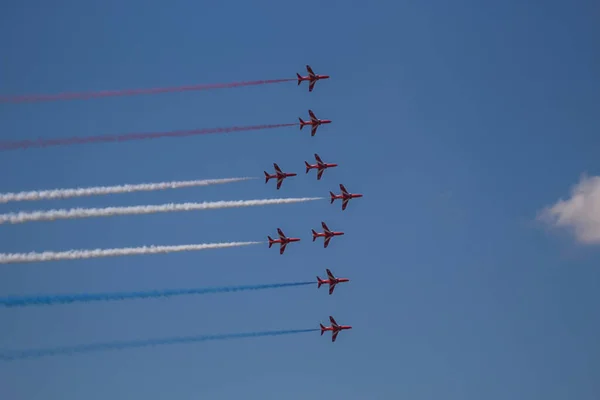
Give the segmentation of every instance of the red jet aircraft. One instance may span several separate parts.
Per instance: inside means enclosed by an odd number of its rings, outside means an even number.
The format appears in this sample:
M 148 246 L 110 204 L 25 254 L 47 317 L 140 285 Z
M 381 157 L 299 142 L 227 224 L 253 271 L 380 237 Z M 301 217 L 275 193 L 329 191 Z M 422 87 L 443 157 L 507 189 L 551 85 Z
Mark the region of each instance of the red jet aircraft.
M 308 71 L 308 76 L 304 77 L 297 73 L 298 85 L 300 85 L 302 81 L 306 81 L 305 80 L 309 81 L 309 92 L 312 92 L 314 87 L 317 80 L 330 78 L 330 76 L 326 75 L 318 75 L 313 72 L 312 68 L 308 65 L 306 65 L 307 73 Z
M 311 131 L 311 136 L 315 135 L 318 127 L 322 124 L 328 124 L 332 122 L 331 120 L 324 120 L 316 118 L 316 117 L 312 110 L 308 110 L 310 118 L 310 121 L 305 121 L 300 118 L 299 117 L 300 125 L 300 130 L 302 130 L 303 126 L 307 125 L 311 125 L 312 126 Z
M 331 200 L 331 204 L 333 203 L 335 199 L 342 199 L 342 210 L 345 210 L 350 199 L 363 197 L 363 195 L 361 194 L 352 194 L 347 191 L 343 184 L 340 184 L 340 189 L 342 193 L 340 195 L 336 195 L 332 192 L 330 192 Z
M 317 180 L 320 180 L 325 169 L 330 168 L 337 167 L 338 165 L 339 164 L 331 163 L 324 163 L 321 159 L 319 155 L 315 153 L 314 156 L 317 163 L 313 165 L 309 164 L 306 160 L 305 162 L 306 168 L 306 173 L 307 173 L 312 169 L 318 169 L 317 176 Z
M 330 318 L 331 326 L 329 327 L 325 327 L 321 322 L 320 327 L 322 336 L 325 331 L 332 331 L 332 342 L 335 342 L 338 334 L 341 330 L 352 329 L 352 326 L 340 325 L 338 325 L 334 318 L 332 316 L 328 317 Z
M 327 274 L 328 278 L 327 280 L 321 280 L 319 276 L 317 276 L 318 287 L 319 289 L 322 284 L 329 284 L 329 294 L 330 296 L 333 292 L 335 287 L 338 283 L 344 282 L 348 282 L 350 280 L 346 278 L 335 278 L 329 269 L 326 269 Z
M 322 226 L 324 231 L 323 233 L 316 232 L 313 228 L 312 232 L 313 242 L 315 241 L 317 237 L 324 237 L 324 248 L 327 248 L 332 237 L 344 235 L 344 232 L 336 232 L 329 230 L 329 229 L 325 222 L 322 222 Z
M 276 163 L 274 163 L 275 174 L 274 175 L 270 175 L 265 171 L 264 170 L 265 178 L 265 183 L 268 183 L 269 179 L 273 178 L 277 178 L 277 187 L 276 185 L 277 190 L 279 190 L 284 179 L 288 177 L 296 176 L 298 174 L 294 173 L 284 173 Z
M 274 240 L 269 236 L 268 237 L 269 243 L 269 247 L 270 249 L 273 244 L 280 243 L 280 255 L 282 255 L 283 254 L 288 243 L 292 242 L 296 242 L 302 240 L 299 238 L 287 238 L 279 227 L 277 230 L 280 239 Z

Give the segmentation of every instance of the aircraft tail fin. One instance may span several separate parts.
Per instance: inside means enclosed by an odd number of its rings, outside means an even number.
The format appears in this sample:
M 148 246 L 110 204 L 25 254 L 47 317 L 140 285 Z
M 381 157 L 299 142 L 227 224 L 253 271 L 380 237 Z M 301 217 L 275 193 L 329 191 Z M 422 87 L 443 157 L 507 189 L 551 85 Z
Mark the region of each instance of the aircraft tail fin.
M 302 78 L 299 73 L 296 73 L 298 81 L 298 86 L 301 84 L 302 80 Z
M 316 239 L 317 237 L 317 232 L 313 229 L 312 230 L 312 238 L 313 240 L 312 239 L 313 243 Z
M 319 278 L 321 277 L 317 276 L 318 288 L 320 288 L 320 287 L 323 283 L 323 281 Z
M 310 164 L 306 161 L 305 160 L 306 172 L 307 174 L 311 168 Z
M 335 199 L 335 195 L 334 193 L 330 191 L 330 204 L 332 204 L 333 203 Z
M 305 124 L 305 122 L 301 119 L 303 118 L 298 118 L 300 123 L 300 130 L 302 130 L 302 129 Z
M 322 336 L 325 330 L 325 328 L 322 323 L 320 323 L 321 335 Z
M 270 248 L 271 248 L 273 244 L 273 239 L 269 236 L 268 235 L 269 247 Z
M 265 177 L 265 183 L 269 183 L 268 182 L 271 177 L 266 171 L 264 171 Z

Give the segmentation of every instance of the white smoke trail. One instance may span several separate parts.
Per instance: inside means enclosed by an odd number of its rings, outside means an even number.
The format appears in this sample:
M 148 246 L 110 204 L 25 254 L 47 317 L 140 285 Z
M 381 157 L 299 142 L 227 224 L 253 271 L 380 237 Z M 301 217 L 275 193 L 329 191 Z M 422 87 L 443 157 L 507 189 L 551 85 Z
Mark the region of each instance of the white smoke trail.
M 231 242 L 227 243 L 220 243 L 198 244 L 167 246 L 146 246 L 130 248 L 99 249 L 87 250 L 71 250 L 60 252 L 47 251 L 38 253 L 34 252 L 26 253 L 0 253 L 0 264 L 22 263 L 44 261 L 50 261 L 69 260 L 93 258 L 150 254 L 162 254 L 174 252 L 193 251 L 237 247 L 264 243 L 262 242 Z
M 250 177 L 240 177 L 238 178 L 212 179 L 202 180 L 178 181 L 154 183 L 134 184 L 129 184 L 113 186 L 83 188 L 65 189 L 59 189 L 36 191 L 30 191 L 14 193 L 0 193 L 0 203 L 5 203 L 19 201 L 34 201 L 52 199 L 63 199 L 77 197 L 123 193 L 129 193 L 141 191 L 151 191 L 192 187 L 231 183 L 248 180 L 257 179 Z
M 254 200 L 223 201 L 196 203 L 174 203 L 159 205 L 148 205 L 123 207 L 89 208 L 59 209 L 43 211 L 24 212 L 0 214 L 0 224 L 9 223 L 15 224 L 36 221 L 50 221 L 60 219 L 71 219 L 95 217 L 102 217 L 122 215 L 133 215 L 157 213 L 216 209 L 246 207 L 280 204 L 287 204 L 311 201 L 324 199 L 321 197 L 308 198 L 286 198 Z

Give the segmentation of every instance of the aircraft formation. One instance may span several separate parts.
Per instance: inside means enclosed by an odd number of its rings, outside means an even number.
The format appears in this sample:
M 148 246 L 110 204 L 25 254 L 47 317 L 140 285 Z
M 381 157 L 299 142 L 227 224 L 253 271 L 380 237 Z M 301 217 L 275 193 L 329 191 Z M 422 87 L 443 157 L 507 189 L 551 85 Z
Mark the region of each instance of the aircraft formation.
M 310 126 L 310 132 L 311 138 L 315 136 L 319 127 L 331 123 L 331 119 L 318 119 L 313 110 L 308 109 L 309 119 L 306 121 L 299 117 L 299 127 L 301 131 L 306 126 Z M 341 211 L 346 210 L 350 200 L 363 197 L 362 194 L 348 192 L 344 184 L 339 183 L 340 195 L 329 191 L 331 205 L 336 200 L 341 200 Z M 321 180 L 326 169 L 338 167 L 338 163 L 325 163 L 319 155 L 314 153 L 315 164 L 304 161 L 306 175 L 313 169 L 317 170 L 316 179 Z M 275 244 L 279 244 L 279 254 L 283 255 L 289 243 L 297 242 L 302 239 L 295 237 L 287 237 L 281 228 L 277 228 L 278 239 L 267 236 L 269 249 Z M 266 184 L 271 179 L 276 179 L 276 190 L 281 189 L 284 180 L 298 175 L 294 172 L 284 172 L 277 163 L 273 163 L 274 175 L 264 171 Z M 312 229 L 312 241 L 315 242 L 317 238 L 323 237 L 323 247 L 327 249 L 332 238 L 336 236 L 343 236 L 344 232 L 330 230 L 327 224 L 321 221 L 322 233 Z M 330 78 L 330 75 L 317 75 L 310 66 L 306 65 L 308 76 L 304 77 L 297 73 L 298 85 L 305 81 L 309 82 L 308 91 L 312 92 L 317 81 Z M 321 335 L 328 331 L 332 332 L 331 341 L 335 342 L 339 333 L 343 330 L 352 329 L 353 326 L 339 325 L 333 316 L 329 316 L 331 326 L 327 327 L 320 323 L 320 329 Z M 337 284 L 350 281 L 348 278 L 336 278 L 330 269 L 326 269 L 327 279 L 323 280 L 317 275 L 318 288 L 325 284 L 329 284 L 329 295 L 332 295 Z
M 84 250 L 72 250 L 60 252 L 46 251 L 42 253 L 16 253 L 0 254 L 0 263 L 51 261 L 127 255 L 164 253 L 174 251 L 194 251 L 211 248 L 222 248 L 265 243 L 261 242 L 236 242 L 170 246 L 144 246 L 140 248 L 127 248 Z M 192 134 L 218 133 L 240 130 L 267 129 L 278 127 L 298 125 L 301 132 L 306 125 L 310 131 L 310 136 L 314 137 L 321 126 L 331 124 L 331 120 L 318 118 L 312 109 L 308 109 L 308 119 L 298 118 L 299 123 L 224 129 L 202 129 L 194 131 L 121 135 L 113 139 L 107 137 L 73 138 L 45 141 L 25 141 L 0 144 L 1 150 L 35 147 L 44 147 L 48 144 L 56 145 L 149 139 L 160 137 L 186 136 Z M 0 203 L 12 201 L 31 201 L 119 193 L 132 193 L 138 191 L 161 190 L 168 188 L 200 186 L 256 178 L 229 178 L 222 179 L 180 182 L 128 185 L 79 189 L 62 189 L 0 194 Z M 0 224 L 63 219 L 179 211 L 178 204 L 98 208 L 63 210 L 44 210 L 31 213 L 0 214 Z M 157 90 L 131 90 L 90 93 L 68 93 L 51 96 L 24 96 L 12 98 L 0 98 L 4 102 L 17 102 L 40 101 L 101 97 L 188 90 L 190 87 L 176 87 Z M 321 227 L 311 229 L 312 243 L 323 241 L 323 248 L 330 248 L 333 238 L 344 236 L 345 232 L 332 230 L 325 221 L 321 221 Z M 316 181 L 325 180 L 325 170 L 344 167 L 332 162 L 325 162 L 315 151 L 314 162 L 304 161 L 305 176 L 315 169 Z M 284 255 L 289 244 L 301 241 L 300 237 L 289 237 L 277 226 L 275 236 L 267 235 L 269 249 L 278 247 L 280 256 Z M 264 170 L 265 184 L 274 182 L 276 190 L 281 190 L 285 179 L 299 176 L 297 172 L 284 172 L 278 163 L 273 162 L 273 174 Z M 339 194 L 329 191 L 330 205 L 339 199 L 341 211 L 345 211 L 351 200 L 361 198 L 363 194 L 350 192 L 343 183 L 338 183 Z M 91 299 L 138 298 L 159 295 L 132 292 L 124 294 L 78 295 L 69 297 L 68 301 L 91 301 Z M 332 296 L 338 284 L 349 282 L 349 278 L 335 276 L 331 269 L 325 268 L 326 278 L 316 277 L 317 289 L 328 286 L 328 295 Z M 331 342 L 335 342 L 340 331 L 352 329 L 350 325 L 340 325 L 330 314 L 328 327 L 320 322 L 318 328 L 297 331 L 320 331 L 321 336 L 331 331 Z M 310 66 L 306 64 L 307 76 L 296 73 L 298 86 L 307 80 L 309 93 L 314 91 L 317 81 L 329 79 L 329 75 L 316 75 Z M 234 207 L 239 205 L 240 201 L 221 201 L 218 207 L 213 204 L 197 203 L 184 203 L 185 211 Z M 222 88 L 287 81 L 295 81 L 291 79 L 247 82 L 216 85 L 199 85 L 194 89 Z M 33 297 L 26 300 L 0 299 L 5 304 L 18 302 L 32 304 L 61 302 L 60 297 Z M 247 206 L 274 204 L 278 201 L 299 202 L 307 199 L 265 199 L 261 200 L 243 200 Z M 254 287 L 279 287 L 314 284 L 314 281 L 296 283 L 261 285 Z M 197 292 L 225 292 L 229 290 L 242 290 L 238 288 L 193 290 Z M 263 332 L 258 335 L 281 334 L 270 332 Z M 161 293 L 178 293 L 174 290 Z M 285 331 L 291 334 L 296 330 Z

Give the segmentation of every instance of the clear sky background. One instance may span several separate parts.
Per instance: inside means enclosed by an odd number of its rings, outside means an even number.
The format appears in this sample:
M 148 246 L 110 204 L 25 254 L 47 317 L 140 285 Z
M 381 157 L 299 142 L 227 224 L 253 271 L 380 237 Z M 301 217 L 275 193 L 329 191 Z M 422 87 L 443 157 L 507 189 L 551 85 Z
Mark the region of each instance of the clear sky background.
M 307 65 L 333 78 L 318 83 L 313 94 L 293 82 L 269 86 L 81 101 L 0 105 L 0 139 L 13 140 L 295 122 L 312 108 L 319 117 L 334 120 L 314 137 L 296 127 L 267 131 L 1 152 L 1 192 L 255 175 L 261 180 L 194 189 L 0 205 L 0 211 L 158 204 L 173 202 L 324 196 L 342 184 L 366 197 L 351 201 L 346 212 L 327 201 L 251 208 L 4 225 L 0 226 L 0 252 L 19 252 L 263 240 L 279 228 L 303 241 L 291 244 L 283 257 L 265 245 L 200 252 L 0 266 L 0 296 L 158 289 L 306 281 L 325 274 L 325 267 L 352 281 L 338 286 L 333 296 L 316 286 L 166 299 L 0 309 L 0 349 L 11 350 L 201 334 L 313 328 L 331 315 L 354 330 L 341 332 L 336 343 L 316 332 L 289 336 L 209 342 L 0 362 L 0 398 L 11 399 L 280 399 L 335 398 L 358 399 L 597 399 L 600 393 L 599 300 L 600 271 L 598 245 L 536 220 L 541 209 L 568 197 L 583 173 L 600 176 L 600 147 L 597 3 L 592 1 L 457 1 L 453 2 L 359 1 L 108 1 L 97 2 L 67 1 L 5 2 L 0 8 L 0 93 L 10 95 L 157 87 L 293 77 Z M 328 249 L 310 239 L 310 228 L 319 228 L 321 220 L 347 235 L 333 239 Z M 280 192 L 261 178 L 274 162 L 299 176 L 286 180 Z M 315 152 L 340 167 L 326 171 L 321 182 L 303 169 Z

